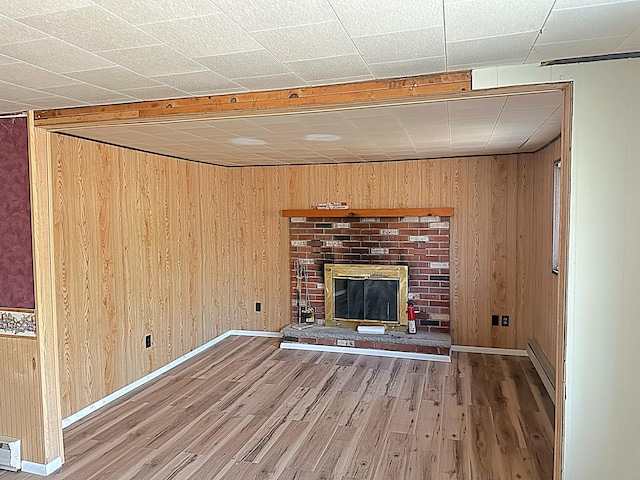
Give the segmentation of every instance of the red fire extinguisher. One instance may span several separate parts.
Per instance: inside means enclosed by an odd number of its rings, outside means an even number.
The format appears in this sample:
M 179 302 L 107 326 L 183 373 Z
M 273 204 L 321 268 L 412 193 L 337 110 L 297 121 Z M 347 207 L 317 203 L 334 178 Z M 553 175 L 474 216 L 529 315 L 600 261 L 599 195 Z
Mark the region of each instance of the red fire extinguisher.
M 408 304 L 407 312 L 408 326 L 408 333 L 413 334 L 415 334 L 417 331 L 416 327 L 415 308 L 413 305 L 412 301 L 409 301 Z

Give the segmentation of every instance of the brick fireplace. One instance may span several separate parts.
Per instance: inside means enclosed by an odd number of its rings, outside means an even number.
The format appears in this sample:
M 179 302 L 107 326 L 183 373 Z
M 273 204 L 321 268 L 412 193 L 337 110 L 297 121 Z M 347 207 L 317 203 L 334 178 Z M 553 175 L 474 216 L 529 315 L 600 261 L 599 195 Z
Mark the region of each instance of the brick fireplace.
M 450 216 L 440 216 L 354 217 L 345 212 L 344 218 L 336 211 L 331 211 L 324 217 L 290 217 L 290 243 L 291 323 L 298 323 L 298 314 L 296 286 L 297 282 L 295 265 L 296 261 L 304 264 L 308 275 L 309 302 L 314 309 L 315 322 L 323 324 L 325 317 L 325 305 L 324 264 L 341 264 L 407 265 L 408 269 L 408 296 L 418 311 L 416 316 L 418 331 L 427 332 L 449 333 L 450 295 Z

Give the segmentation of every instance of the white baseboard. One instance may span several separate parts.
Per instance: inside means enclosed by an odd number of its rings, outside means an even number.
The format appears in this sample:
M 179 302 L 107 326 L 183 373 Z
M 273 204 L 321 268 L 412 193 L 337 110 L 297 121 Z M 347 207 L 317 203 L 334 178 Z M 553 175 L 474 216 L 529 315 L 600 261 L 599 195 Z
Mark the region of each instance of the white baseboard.
M 62 427 L 63 429 L 92 413 L 98 409 L 116 400 L 126 394 L 152 380 L 223 340 L 233 335 L 240 336 L 266 337 L 277 338 L 282 337 L 279 332 L 250 331 L 246 330 L 231 330 L 222 334 L 199 347 L 132 383 L 116 391 L 62 420 Z
M 454 352 L 477 353 L 484 354 L 507 355 L 516 356 L 529 356 L 526 350 L 483 347 L 466 346 L 458 345 L 451 345 L 451 351 Z
M 319 351 L 326 352 L 355 354 L 387 357 L 422 360 L 444 362 L 451 362 L 450 357 L 446 355 L 422 354 L 424 353 L 404 352 L 374 349 L 346 347 L 341 347 L 326 345 L 309 344 L 289 342 L 282 342 L 279 348 L 286 349 L 312 351 Z
M 21 470 L 26 473 L 29 473 L 41 476 L 47 476 L 53 473 L 62 467 L 62 461 L 60 457 L 58 457 L 50 463 L 46 464 L 42 464 L 28 461 L 24 460 L 21 463 Z

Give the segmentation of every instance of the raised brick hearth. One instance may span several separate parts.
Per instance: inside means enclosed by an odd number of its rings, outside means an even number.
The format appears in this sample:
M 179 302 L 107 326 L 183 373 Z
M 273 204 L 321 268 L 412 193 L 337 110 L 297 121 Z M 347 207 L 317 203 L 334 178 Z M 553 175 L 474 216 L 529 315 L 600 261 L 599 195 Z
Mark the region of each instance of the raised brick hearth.
M 292 217 L 290 223 L 290 261 L 291 297 L 292 301 L 291 318 L 292 324 L 297 322 L 295 261 L 305 263 L 309 277 L 308 283 L 310 302 L 314 308 L 316 322 L 322 323 L 324 319 L 324 263 L 351 264 L 407 265 L 409 269 L 409 295 L 418 311 L 416 316 L 419 332 L 449 333 L 450 293 L 449 263 L 450 259 L 450 217 L 398 217 L 364 218 L 352 217 L 336 218 L 337 211 L 324 218 Z
M 316 326 L 301 330 L 288 326 L 281 331 L 283 343 L 316 345 L 336 347 L 368 349 L 427 354 L 448 356 L 450 352 L 450 335 L 442 333 L 425 333 L 411 334 L 396 332 L 388 332 L 382 335 L 364 334 L 349 329 L 332 327 Z

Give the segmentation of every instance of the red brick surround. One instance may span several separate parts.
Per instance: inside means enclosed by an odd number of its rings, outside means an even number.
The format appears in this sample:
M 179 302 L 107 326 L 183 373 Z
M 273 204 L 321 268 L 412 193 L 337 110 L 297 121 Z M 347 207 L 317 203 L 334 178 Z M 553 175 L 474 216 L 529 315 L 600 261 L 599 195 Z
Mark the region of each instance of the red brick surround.
M 310 301 L 315 310 L 315 320 L 324 319 L 324 263 L 396 265 L 407 265 L 409 269 L 409 297 L 419 312 L 416 316 L 419 330 L 435 332 L 449 333 L 450 293 L 449 269 L 450 253 L 450 217 L 426 217 L 336 218 L 332 216 L 324 218 L 293 217 L 290 222 L 290 272 L 292 305 L 291 314 L 292 322 L 297 322 L 295 260 L 305 262 L 309 277 L 309 287 Z

